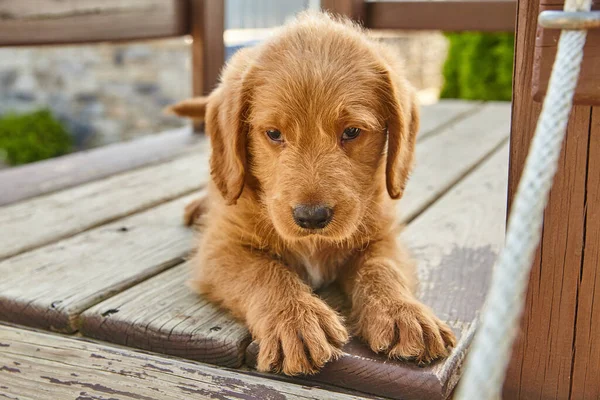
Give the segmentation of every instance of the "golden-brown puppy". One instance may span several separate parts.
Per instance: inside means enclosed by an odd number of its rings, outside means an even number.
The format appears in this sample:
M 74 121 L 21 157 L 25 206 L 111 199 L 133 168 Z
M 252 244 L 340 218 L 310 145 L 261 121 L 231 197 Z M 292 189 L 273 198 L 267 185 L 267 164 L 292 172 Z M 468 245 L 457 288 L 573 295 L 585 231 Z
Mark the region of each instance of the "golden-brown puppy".
M 309 13 L 282 28 L 277 35 L 258 46 L 237 52 L 223 71 L 220 85 L 206 98 L 191 99 L 171 107 L 176 114 L 205 119 L 212 146 L 210 186 L 204 233 L 195 260 L 194 288 L 244 321 L 260 344 L 257 369 L 280 371 L 290 375 L 312 373 L 340 354 L 340 348 L 348 339 L 348 333 L 338 314 L 313 293 L 313 289 L 337 281 L 352 302 L 351 327 L 373 350 L 397 358 L 414 358 L 421 363 L 445 356 L 455 341 L 452 331 L 414 297 L 415 275 L 409 255 L 397 241 L 398 224 L 393 200 L 401 198 L 411 168 L 419 118 L 413 90 L 402 74 L 403 67 L 394 54 L 380 44 L 370 41 L 359 28 L 346 21 L 339 21 L 327 15 Z M 186 219 L 191 222 L 206 205 L 201 201 L 186 208 Z

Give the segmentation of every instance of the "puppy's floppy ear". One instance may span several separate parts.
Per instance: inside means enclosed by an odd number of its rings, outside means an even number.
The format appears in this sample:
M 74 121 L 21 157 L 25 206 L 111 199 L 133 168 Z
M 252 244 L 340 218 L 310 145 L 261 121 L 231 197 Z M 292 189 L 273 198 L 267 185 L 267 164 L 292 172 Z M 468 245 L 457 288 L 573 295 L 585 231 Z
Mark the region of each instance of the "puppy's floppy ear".
M 242 193 L 245 181 L 247 162 L 247 137 L 249 129 L 246 119 L 248 110 L 248 95 L 240 78 L 240 81 L 224 83 L 215 93 L 215 99 L 208 104 L 206 119 L 206 129 L 210 136 L 212 151 L 210 159 L 211 174 L 214 181 L 228 205 L 235 204 Z
M 414 162 L 414 152 L 417 133 L 419 129 L 419 109 L 415 93 L 410 84 L 399 77 L 393 72 L 388 69 L 385 75 L 385 87 L 384 99 L 388 111 L 387 126 L 388 139 L 386 169 L 386 184 L 388 192 L 391 198 L 398 199 L 402 197 L 404 190 Z
M 247 163 L 247 138 L 249 126 L 246 120 L 249 108 L 249 84 L 245 82 L 253 63 L 254 53 L 253 48 L 246 48 L 238 51 L 232 56 L 226 67 L 222 72 L 220 85 L 207 97 L 198 97 L 185 100 L 166 109 L 166 111 L 177 115 L 205 121 L 205 130 L 211 140 L 212 153 L 210 158 L 211 174 L 213 180 L 228 205 L 235 204 L 241 194 L 244 187 Z
M 253 63 L 252 52 L 247 48 L 239 51 L 232 57 L 228 66 L 223 73 L 221 85 L 210 95 L 206 115 L 206 130 L 210 136 L 212 151 L 210 162 L 212 178 L 228 205 L 236 204 L 243 190 L 245 181 L 247 165 L 247 138 L 249 131 L 248 116 L 251 87 L 250 76 Z

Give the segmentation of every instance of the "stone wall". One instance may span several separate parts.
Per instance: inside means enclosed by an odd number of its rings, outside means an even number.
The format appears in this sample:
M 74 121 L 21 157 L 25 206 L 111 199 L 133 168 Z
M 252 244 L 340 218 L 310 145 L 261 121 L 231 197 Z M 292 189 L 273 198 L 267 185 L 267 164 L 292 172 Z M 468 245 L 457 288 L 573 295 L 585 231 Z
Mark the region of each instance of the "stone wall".
M 61 119 L 65 121 L 74 135 L 79 148 L 102 145 L 123 140 L 182 125 L 179 119 L 162 115 L 160 110 L 167 104 L 190 95 L 190 60 L 188 47 L 183 38 L 131 44 L 106 44 L 74 46 L 22 48 L 0 48 L 0 114 L 12 111 L 21 112 L 47 106 Z
M 0 48 L 0 115 L 11 111 L 22 112 L 42 107 L 48 107 L 67 124 L 74 136 L 78 149 L 87 148 L 130 139 L 184 125 L 185 121 L 160 113 L 164 106 L 191 95 L 191 75 L 189 38 L 172 39 L 124 44 L 103 44 L 68 46 L 20 48 Z M 433 32 L 408 33 L 396 32 L 377 32 L 378 38 L 394 45 L 406 58 L 407 72 L 410 79 L 424 94 L 430 94 L 434 98 L 441 84 L 441 67 L 445 58 L 447 43 L 441 34 Z

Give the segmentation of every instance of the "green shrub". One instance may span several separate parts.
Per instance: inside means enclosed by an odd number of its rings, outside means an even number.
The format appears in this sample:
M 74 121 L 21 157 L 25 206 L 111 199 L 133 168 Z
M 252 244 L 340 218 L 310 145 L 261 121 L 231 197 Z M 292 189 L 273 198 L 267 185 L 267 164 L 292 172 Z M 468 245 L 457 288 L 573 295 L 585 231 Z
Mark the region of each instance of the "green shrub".
M 448 55 L 443 70 L 445 82 L 441 94 L 441 98 L 457 98 L 475 100 L 511 100 L 512 90 L 512 71 L 514 48 L 514 34 L 508 33 L 483 33 L 468 32 L 464 33 L 453 33 L 447 34 L 450 44 Z
M 0 118 L 0 159 L 11 165 L 18 165 L 38 161 L 65 154 L 71 151 L 73 145 L 72 138 L 60 122 L 55 119 L 49 111 L 44 109 L 32 113 L 19 115 L 9 114 Z

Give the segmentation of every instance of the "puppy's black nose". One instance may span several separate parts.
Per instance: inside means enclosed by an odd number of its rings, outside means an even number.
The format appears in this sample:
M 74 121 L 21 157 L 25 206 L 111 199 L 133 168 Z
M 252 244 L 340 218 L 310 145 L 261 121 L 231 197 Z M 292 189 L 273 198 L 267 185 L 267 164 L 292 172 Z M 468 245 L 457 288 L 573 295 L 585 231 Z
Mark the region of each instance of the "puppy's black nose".
M 298 205 L 293 210 L 293 217 L 297 225 L 306 229 L 321 229 L 329 224 L 333 216 L 333 208 L 323 205 Z

